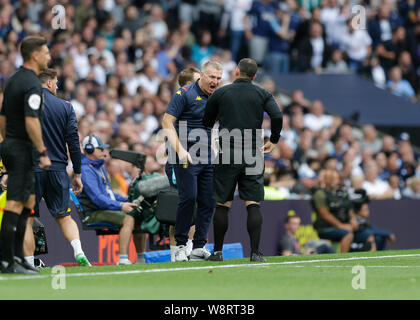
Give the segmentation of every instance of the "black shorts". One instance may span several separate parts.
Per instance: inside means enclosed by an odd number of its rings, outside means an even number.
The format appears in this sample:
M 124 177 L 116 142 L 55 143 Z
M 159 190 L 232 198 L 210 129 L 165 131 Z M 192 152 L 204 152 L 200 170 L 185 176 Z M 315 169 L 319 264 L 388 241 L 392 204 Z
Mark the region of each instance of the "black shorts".
M 264 169 L 261 174 L 253 175 L 247 175 L 245 171 L 248 166 L 245 164 L 216 164 L 214 167 L 214 185 L 213 198 L 218 202 L 222 202 L 232 201 L 235 193 L 236 186 L 238 183 L 239 195 L 240 199 L 247 201 L 254 201 L 259 202 L 264 200 Z
M 2 160 L 8 174 L 7 193 L 7 200 L 11 200 L 23 202 L 27 201 L 30 195 L 35 194 L 35 186 L 34 169 L 35 171 L 37 153 L 35 148 L 31 142 L 18 139 L 13 139 L 7 138 L 2 142 L 1 155 Z
M 72 214 L 68 209 L 70 196 L 69 190 L 70 186 L 70 180 L 66 171 L 55 171 L 43 170 L 35 172 L 35 187 L 36 195 L 35 216 L 39 218 L 39 204 L 42 198 L 44 198 L 48 209 L 54 218 L 59 218 Z

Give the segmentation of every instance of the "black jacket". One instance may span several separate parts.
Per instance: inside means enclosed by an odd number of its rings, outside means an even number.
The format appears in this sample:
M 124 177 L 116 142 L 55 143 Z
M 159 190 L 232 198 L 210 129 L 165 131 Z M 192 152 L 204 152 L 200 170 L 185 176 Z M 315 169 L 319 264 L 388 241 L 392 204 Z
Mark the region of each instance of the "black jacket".
M 264 116 L 264 112 L 267 112 L 271 119 L 271 131 L 270 142 L 277 143 L 280 137 L 280 133 L 282 128 L 282 112 L 271 94 L 262 88 L 253 84 L 250 79 L 240 78 L 231 83 L 216 90 L 210 97 L 207 102 L 203 119 L 203 125 L 212 128 L 217 119 L 219 122 L 219 130 L 224 129 L 230 130 L 237 129 L 242 131 L 245 129 L 252 129 L 255 133 L 257 129 L 261 129 Z

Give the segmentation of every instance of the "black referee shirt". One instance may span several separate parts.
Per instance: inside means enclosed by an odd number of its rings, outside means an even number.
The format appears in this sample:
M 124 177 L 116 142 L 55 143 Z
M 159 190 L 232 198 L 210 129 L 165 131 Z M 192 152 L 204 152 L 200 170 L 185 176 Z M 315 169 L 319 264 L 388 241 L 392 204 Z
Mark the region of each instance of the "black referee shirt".
M 42 92 L 42 85 L 34 71 L 23 67 L 16 71 L 7 82 L 4 91 L 4 97 L 0 115 L 6 116 L 6 138 L 10 138 L 19 139 L 27 141 L 31 141 L 27 133 L 25 123 L 25 117 L 28 116 L 41 118 L 42 105 L 43 101 Z
M 264 89 L 254 84 L 250 80 L 243 78 L 238 78 L 231 84 L 222 87 L 216 90 L 208 99 L 203 119 L 204 126 L 208 127 L 212 127 L 217 119 L 219 122 L 219 130 L 224 129 L 230 130 L 239 129 L 242 131 L 245 129 L 261 129 L 264 116 L 264 112 L 267 112 L 271 119 L 271 131 L 270 142 L 277 143 L 280 137 L 280 133 L 282 129 L 282 113 L 279 107 L 270 93 Z M 255 146 L 255 135 L 253 143 Z

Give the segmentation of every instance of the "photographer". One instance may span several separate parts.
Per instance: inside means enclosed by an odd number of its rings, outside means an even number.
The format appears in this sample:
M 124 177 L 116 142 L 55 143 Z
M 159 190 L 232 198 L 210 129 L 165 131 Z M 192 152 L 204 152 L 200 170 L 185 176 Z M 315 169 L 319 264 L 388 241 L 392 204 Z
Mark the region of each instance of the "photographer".
M 82 145 L 84 152 L 82 156 L 82 181 L 84 187 L 79 199 L 87 217 L 85 223 L 102 222 L 106 222 L 114 224 L 120 228 L 119 237 L 119 265 L 132 264 L 128 257 L 128 252 L 131 236 L 134 229 L 135 223 L 140 217 L 140 211 L 137 210 L 137 205 L 134 203 L 127 202 L 127 198 L 121 196 L 113 192 L 109 179 L 108 174 L 104 166 L 104 160 L 106 156 L 104 150 L 110 147 L 103 143 L 99 137 L 93 135 L 89 135 L 83 139 Z M 143 253 L 139 253 L 139 261 L 144 260 Z M 141 233 L 135 237 L 144 237 Z
M 312 205 L 317 215 L 317 219 L 314 224 L 320 238 L 340 242 L 340 252 L 349 252 L 355 245 L 351 246 L 354 242 L 360 251 L 376 251 L 375 240 L 372 229 L 361 229 L 353 211 L 353 204 L 347 191 L 339 186 L 339 175 L 337 171 L 328 169 L 320 172 L 319 179 L 320 187 L 314 194 L 312 200 Z
M 359 232 L 367 232 L 374 235 L 376 250 L 384 250 L 386 246 L 387 240 L 391 245 L 395 242 L 396 238 L 394 234 L 387 230 L 371 225 L 369 221 L 370 210 L 368 205 L 370 200 L 369 197 L 364 189 L 356 189 L 352 195 L 353 208 L 355 215 L 357 221 L 359 226 Z

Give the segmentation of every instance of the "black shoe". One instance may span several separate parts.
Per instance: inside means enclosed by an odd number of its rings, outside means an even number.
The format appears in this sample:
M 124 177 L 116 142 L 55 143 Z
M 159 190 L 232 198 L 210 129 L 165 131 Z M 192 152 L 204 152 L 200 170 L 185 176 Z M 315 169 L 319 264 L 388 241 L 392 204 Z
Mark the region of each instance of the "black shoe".
M 207 260 L 208 261 L 223 261 L 223 256 L 221 251 L 217 251 L 212 254 L 211 255 Z
M 46 267 L 46 266 L 44 262 L 40 259 L 39 258 L 35 258 L 34 260 L 34 264 L 37 269 L 47 268 Z
M 31 271 L 37 274 L 39 273 L 39 270 L 28 263 L 26 260 L 15 256 L 14 258 L 15 260 L 15 264 L 18 264 L 27 270 Z
M 17 263 L 9 264 L 8 262 L 2 261 L 0 264 L 2 273 L 11 274 L 35 274 L 37 273 L 30 270 L 28 270 L 21 265 Z
M 251 262 L 267 262 L 267 261 L 260 252 L 256 253 L 252 253 L 250 259 Z

